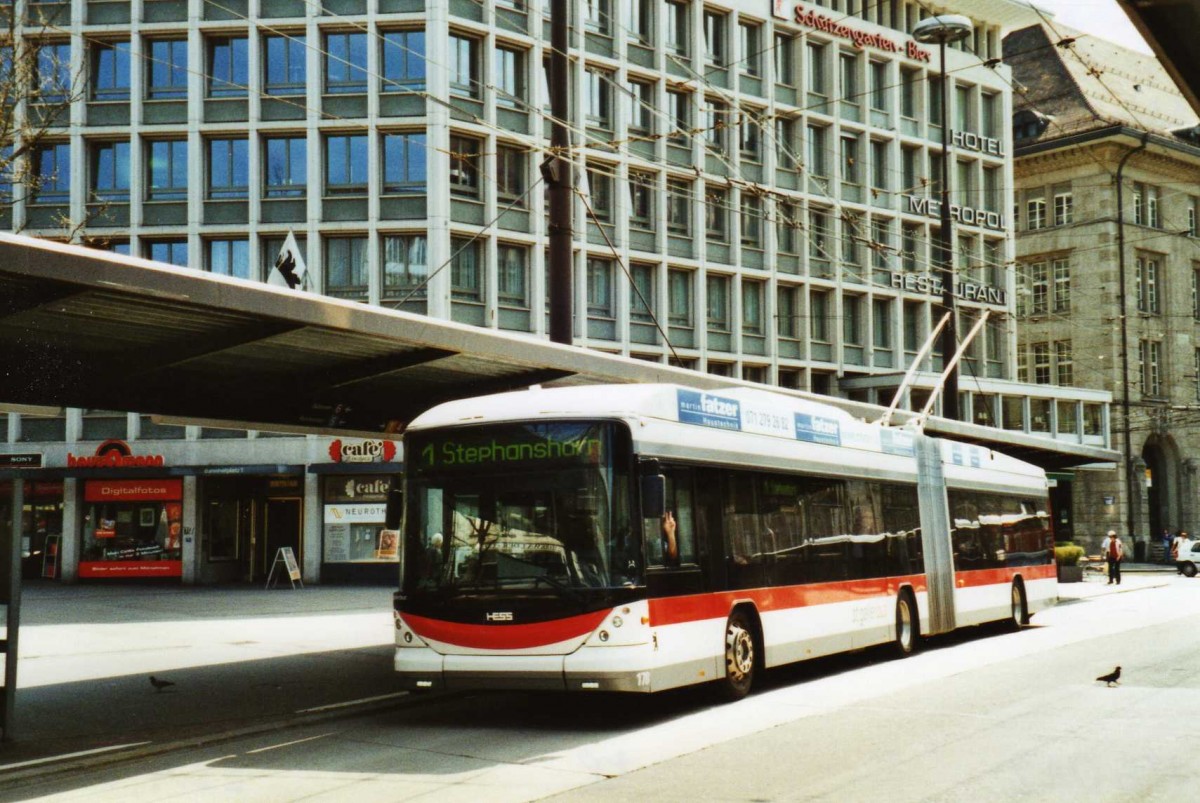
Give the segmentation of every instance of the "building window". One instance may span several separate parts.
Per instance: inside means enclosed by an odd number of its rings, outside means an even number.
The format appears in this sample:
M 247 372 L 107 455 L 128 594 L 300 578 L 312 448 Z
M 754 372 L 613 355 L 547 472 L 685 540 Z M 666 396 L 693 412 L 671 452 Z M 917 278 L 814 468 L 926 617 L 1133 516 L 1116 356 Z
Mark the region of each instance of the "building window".
M 591 210 L 597 220 L 603 223 L 611 223 L 614 218 L 614 197 L 612 189 L 612 172 L 616 169 L 612 166 L 594 163 L 587 166 L 587 176 Z
M 1143 339 L 1139 341 L 1139 364 L 1143 396 L 1157 397 L 1161 395 L 1161 379 L 1160 352 L 1161 344 L 1157 341 Z
M 528 247 L 512 244 L 500 243 L 497 248 L 497 289 L 499 305 L 505 307 L 528 309 L 529 305 L 528 282 L 528 257 L 529 251 Z
M 1001 212 L 1001 169 L 997 167 L 985 167 L 983 169 L 983 200 L 986 211 Z M 1015 227 L 1017 221 L 1013 221 Z
M 718 332 L 729 332 L 731 327 L 730 310 L 730 291 L 731 277 L 727 275 L 713 274 L 708 274 L 706 278 L 706 318 L 708 330 Z
M 885 350 L 890 350 L 892 346 L 892 324 L 891 320 L 892 300 L 884 298 L 877 298 L 872 301 L 872 312 L 873 344 L 876 349 Z
M 728 151 L 728 130 L 730 126 L 731 118 L 729 108 L 724 102 L 710 97 L 705 97 L 702 109 L 702 116 L 701 125 L 707 148 L 711 151 L 723 154 Z
M 656 217 L 655 188 L 658 181 L 654 175 L 631 170 L 628 175 L 628 183 L 630 202 L 630 224 L 632 228 L 643 230 L 653 230 L 654 226 L 653 222 Z
M 249 268 L 248 261 L 249 257 L 248 240 L 244 239 L 213 239 L 206 242 L 207 256 L 206 265 L 207 270 L 214 274 L 249 279 Z
M 325 240 L 325 290 L 328 295 L 342 297 L 365 296 L 368 290 L 368 242 L 366 237 L 333 237 Z
M 655 99 L 655 87 L 653 83 L 645 80 L 630 78 L 627 83 L 627 93 L 629 100 L 629 108 L 627 116 L 629 132 L 644 136 L 653 133 L 653 113 L 656 108 Z
M 714 185 L 706 186 L 706 235 L 709 240 L 719 242 L 728 242 L 728 221 L 729 193 L 727 189 Z
M 756 162 L 761 162 L 760 139 L 760 120 L 761 110 L 743 110 L 739 117 L 738 127 L 739 145 L 739 150 L 743 161 Z
M 1061 193 L 1055 195 L 1053 200 L 1054 206 L 1054 225 L 1059 226 L 1068 225 L 1073 223 L 1073 193 Z
M 797 207 L 792 203 L 777 199 L 775 203 L 776 243 L 777 250 L 782 253 L 791 254 L 798 254 L 798 242 L 797 229 L 800 224 Z
M 478 303 L 484 300 L 482 248 L 479 241 L 455 236 L 451 241 L 451 296 L 452 300 Z
M 406 132 L 383 134 L 383 175 L 382 190 L 384 195 L 397 195 L 424 194 L 427 190 L 427 164 L 426 137 L 424 133 Z
M 1026 209 L 1027 230 L 1037 230 L 1046 227 L 1046 203 L 1044 199 L 1036 199 L 1027 201 Z
M 213 97 L 243 97 L 247 95 L 248 80 L 248 40 L 244 37 L 214 37 L 207 40 L 210 71 L 208 78 L 208 96 Z
M 920 349 L 923 342 L 921 335 L 924 318 L 923 305 L 912 302 L 904 302 L 902 309 L 903 344 L 906 352 L 914 356 Z
M 744 190 L 741 195 L 741 213 L 740 218 L 741 226 L 740 239 L 743 246 L 757 249 L 763 247 L 763 237 L 762 222 L 764 214 L 762 197 Z
M 685 139 L 691 132 L 691 102 L 689 93 L 675 90 L 667 90 L 668 111 L 670 115 L 672 130 L 669 137 L 676 141 Z
M 961 131 L 971 131 L 975 129 L 972 124 L 971 105 L 971 98 L 972 90 L 970 86 L 955 85 L 955 96 L 956 128 Z
M 1195 320 L 1200 320 L 1200 263 L 1193 262 L 1191 281 L 1192 315 Z
M 871 241 L 870 246 L 872 267 L 882 270 L 889 269 L 889 255 L 893 250 L 891 245 L 892 223 L 886 219 L 874 218 L 871 223 Z
M 871 184 L 873 197 L 878 197 L 876 192 L 886 192 L 889 186 L 888 175 L 888 161 L 887 157 L 888 143 L 883 141 L 871 140 Z
M 612 97 L 611 89 L 613 82 L 613 76 L 610 72 L 594 69 L 587 69 L 585 73 L 585 109 L 587 125 L 593 128 L 609 131 L 613 130 Z
M 1188 236 L 1193 238 L 1197 236 L 1197 198 L 1193 196 L 1189 201 L 1189 205 L 1187 211 L 1188 220 L 1187 225 L 1187 232 Z
M 475 98 L 479 97 L 478 83 L 479 67 L 479 43 L 476 39 L 451 33 L 448 56 L 449 60 L 450 88 L 451 94 L 466 97 Z
M 147 199 L 154 201 L 171 201 L 186 200 L 188 189 L 188 144 L 186 140 L 161 140 L 149 142 L 147 147 L 148 163 L 148 186 Z
M 449 140 L 450 150 L 450 190 L 452 195 L 470 198 L 477 198 L 480 190 L 479 175 L 481 143 L 474 138 L 452 135 Z
M 188 267 L 188 244 L 186 239 L 173 239 L 171 240 L 157 240 L 144 243 L 144 256 L 151 260 L 184 268 Z
M 798 318 L 799 314 L 798 297 L 798 287 L 787 285 L 779 285 L 776 294 L 776 308 L 777 330 L 778 336 L 782 339 L 794 340 L 798 338 Z
M 668 203 L 668 213 L 667 228 L 670 233 L 684 235 L 691 232 L 691 184 L 685 180 L 677 179 L 669 179 L 667 183 Z
M 130 97 L 131 66 L 130 44 L 127 40 L 119 42 L 97 42 L 92 44 L 92 97 L 98 101 L 127 101 Z
M 271 35 L 264 37 L 264 50 L 263 55 L 265 72 L 264 91 L 270 95 L 286 96 L 303 95 L 306 89 L 306 46 L 305 35 Z
M 382 236 L 382 295 L 384 299 L 403 299 L 411 293 L 415 298 L 425 298 L 427 294 L 425 284 L 428 278 L 427 239 L 423 234 L 395 234 Z
M 981 94 L 981 134 L 988 137 L 999 138 L 1001 129 L 1000 122 L 1001 117 L 1000 113 L 1001 103 L 999 94 L 985 92 Z
M 724 66 L 726 57 L 725 52 L 726 23 L 727 19 L 725 14 L 706 9 L 703 13 L 703 18 L 705 49 L 705 63 L 711 66 Z
M 832 233 L 830 227 L 827 213 L 819 208 L 810 207 L 809 212 L 808 238 L 809 244 L 809 257 L 813 260 L 829 261 L 832 257 L 827 245 L 828 239 Z
M 609 259 L 588 258 L 586 267 L 587 285 L 587 312 L 590 317 L 611 319 L 615 316 L 613 276 L 614 268 L 613 261 Z
M 828 81 L 825 64 L 826 46 L 810 42 L 806 45 L 807 91 L 812 94 L 823 96 L 828 94 Z
M 740 54 L 742 71 L 751 76 L 757 76 L 761 75 L 762 28 L 761 24 L 739 21 Z
M 656 0 L 624 0 L 623 4 L 624 12 L 624 22 L 630 40 L 647 45 L 652 43 L 654 8 Z
M 940 127 L 945 119 L 942 98 L 942 81 L 939 76 L 930 75 L 926 81 L 927 95 L 927 102 L 926 106 L 928 110 L 927 117 L 931 125 Z
M 242 199 L 247 197 L 249 184 L 248 139 L 214 139 L 209 141 L 208 194 L 209 199 Z
M 269 198 L 292 197 L 305 197 L 307 189 L 307 142 L 303 136 L 270 138 L 265 141 L 265 175 L 264 179 L 265 197 Z
M 689 18 L 690 6 L 686 0 L 679 2 L 668 0 L 665 10 L 665 42 L 668 52 L 684 58 L 688 55 L 690 39 L 688 22 Z
M 840 97 L 842 102 L 856 107 L 860 105 L 860 92 L 858 84 L 858 55 L 847 53 L 841 53 L 839 57 L 840 77 Z
M 360 94 L 367 92 L 367 34 L 359 32 L 331 32 L 325 34 L 325 92 L 332 94 Z
M 693 315 L 692 292 L 693 273 L 685 270 L 668 269 L 668 318 L 670 326 L 676 327 L 689 328 L 693 327 Z
M 795 86 L 794 61 L 794 47 L 796 39 L 793 35 L 785 32 L 775 32 L 774 56 L 775 78 L 776 83 L 790 87 Z
M 1194 351 L 1194 366 L 1196 395 L 1196 399 L 1200 402 L 1200 348 L 1196 348 Z
M 1161 220 L 1159 214 L 1159 191 L 1157 187 L 1146 187 L 1146 206 L 1147 218 L 1146 225 L 1152 228 L 1161 228 Z
M 92 196 L 98 200 L 124 203 L 129 201 L 130 183 L 130 144 L 126 140 L 116 142 L 102 142 L 93 144 L 91 157 L 92 185 Z
M 528 187 L 527 168 L 527 151 L 519 146 L 498 144 L 496 154 L 496 176 L 497 198 L 504 206 L 523 207 L 527 205 L 523 199 Z
M 808 147 L 807 152 L 807 170 L 813 177 L 824 177 L 828 175 L 826 145 L 827 127 L 810 124 L 807 128 Z
M 1033 365 L 1033 382 L 1036 384 L 1051 384 L 1050 348 L 1048 343 L 1036 343 L 1032 345 Z
M 175 40 L 151 40 L 149 48 L 150 52 L 148 68 L 147 96 L 151 99 L 185 99 L 187 95 L 188 74 L 187 39 Z
M 742 319 L 742 330 L 744 334 L 757 336 L 764 334 L 764 316 L 763 303 L 765 283 L 758 281 L 751 281 L 743 279 L 741 283 Z
M 911 272 L 918 270 L 921 262 L 919 251 L 921 247 L 919 241 L 920 235 L 918 226 L 911 224 L 902 224 L 901 231 L 901 265 L 903 270 Z
M 585 27 L 589 32 L 611 37 L 612 23 L 610 0 L 584 0 Z
M 525 92 L 524 51 L 503 47 L 497 47 L 494 52 L 492 81 L 496 89 L 496 104 L 502 106 L 514 109 L 524 103 Z
M 1036 315 L 1048 312 L 1050 292 L 1049 277 L 1046 263 L 1036 263 L 1029 266 L 1029 283 L 1031 290 L 1031 298 L 1030 313 Z
M 915 69 L 900 67 L 900 97 L 901 101 L 900 112 L 903 117 L 913 119 L 917 117 L 917 103 L 919 80 L 919 72 Z
M 1071 341 L 1055 341 L 1056 384 L 1065 387 L 1073 386 L 1073 354 Z
M 1055 312 L 1066 312 L 1070 311 L 1071 301 L 1070 265 L 1068 259 L 1057 259 L 1052 262 L 1054 284 L 1053 297 L 1053 308 Z
M 862 297 L 853 295 L 844 295 L 842 299 L 842 332 L 844 344 L 850 346 L 863 346 Z
M 871 106 L 873 110 L 886 112 L 888 108 L 888 91 L 890 87 L 888 79 L 888 62 L 870 61 L 870 86 Z
M 790 118 L 776 115 L 774 121 L 774 132 L 777 168 L 783 170 L 794 170 L 797 166 L 797 154 L 795 148 L 795 121 Z
M 1150 314 L 1159 314 L 1159 302 L 1158 284 L 1159 278 L 1159 262 L 1157 258 L 1139 256 L 1136 261 L 1136 298 L 1138 311 Z
M 634 263 L 630 266 L 631 280 L 630 307 L 630 316 L 632 321 L 642 323 L 653 323 L 656 306 L 656 283 L 655 279 L 656 269 L 654 265 Z
M 386 92 L 424 90 L 426 79 L 425 30 L 401 30 L 382 33 L 382 70 L 381 91 Z
M 811 291 L 809 299 L 809 310 L 810 336 L 813 341 L 823 343 L 831 342 L 829 327 L 829 294 L 825 291 Z
M 368 183 L 368 140 L 366 134 L 330 135 L 325 138 L 325 195 L 359 195 L 367 193 Z

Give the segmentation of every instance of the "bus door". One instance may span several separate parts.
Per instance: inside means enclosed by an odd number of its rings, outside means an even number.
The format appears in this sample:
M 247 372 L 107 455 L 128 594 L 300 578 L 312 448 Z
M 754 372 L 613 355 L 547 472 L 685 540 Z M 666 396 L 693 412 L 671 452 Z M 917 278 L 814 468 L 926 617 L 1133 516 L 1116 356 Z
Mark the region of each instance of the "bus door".
M 937 439 L 918 434 L 914 439 L 917 459 L 918 477 L 918 501 L 920 514 L 924 565 L 928 588 L 929 621 L 926 636 L 954 630 L 956 623 L 954 594 L 955 578 L 947 497 L 940 445 Z
M 645 519 L 643 529 L 647 557 L 647 587 L 651 596 L 674 596 L 701 592 L 705 589 L 700 518 L 697 508 L 694 471 L 690 468 L 663 466 L 662 472 L 666 480 L 664 509 L 674 518 L 676 530 L 677 556 L 673 558 L 665 552 L 661 521 Z

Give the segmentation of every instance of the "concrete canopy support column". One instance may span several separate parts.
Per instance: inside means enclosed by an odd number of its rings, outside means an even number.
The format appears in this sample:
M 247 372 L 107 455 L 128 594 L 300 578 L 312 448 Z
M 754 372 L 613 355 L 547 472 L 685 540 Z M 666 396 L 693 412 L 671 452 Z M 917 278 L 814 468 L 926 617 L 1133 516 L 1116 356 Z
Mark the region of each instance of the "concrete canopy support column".
M 197 583 L 200 575 L 199 569 L 200 553 L 198 479 L 194 474 L 183 477 L 182 524 L 182 584 L 192 585 Z
M 63 583 L 75 583 L 78 578 L 78 569 L 83 537 L 83 522 L 86 505 L 80 498 L 81 482 L 75 478 L 65 478 L 63 482 L 63 506 L 62 531 L 59 548 L 60 578 Z
M 307 472 L 304 476 L 304 503 L 302 537 L 303 541 L 302 577 L 305 584 L 319 584 L 321 579 L 323 518 L 322 501 L 320 493 L 320 475 Z

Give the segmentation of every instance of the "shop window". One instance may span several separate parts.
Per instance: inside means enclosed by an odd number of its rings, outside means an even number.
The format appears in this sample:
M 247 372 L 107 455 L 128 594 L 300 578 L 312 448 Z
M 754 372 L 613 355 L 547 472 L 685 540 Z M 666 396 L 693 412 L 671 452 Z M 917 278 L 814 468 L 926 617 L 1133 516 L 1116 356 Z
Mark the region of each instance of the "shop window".
M 155 479 L 90 481 L 85 482 L 85 504 L 79 577 L 86 578 L 181 577 L 182 479 Z
M 393 479 L 386 475 L 363 475 L 359 476 L 329 476 L 324 481 L 323 555 L 325 563 L 398 563 L 398 545 L 395 531 L 385 530 L 385 517 L 388 493 Z

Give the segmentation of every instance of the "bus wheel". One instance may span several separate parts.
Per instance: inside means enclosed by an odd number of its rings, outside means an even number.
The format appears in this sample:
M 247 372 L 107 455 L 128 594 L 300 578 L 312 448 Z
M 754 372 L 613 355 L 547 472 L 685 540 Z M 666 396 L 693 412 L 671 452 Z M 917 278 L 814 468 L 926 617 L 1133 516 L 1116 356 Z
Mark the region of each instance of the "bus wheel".
M 1193 562 L 1185 562 L 1182 567 L 1182 571 L 1185 576 L 1190 578 L 1196 576 L 1197 572 L 1197 568 Z
M 919 624 L 918 613 L 911 594 L 907 591 L 902 591 L 897 600 L 896 614 L 895 647 L 901 657 L 909 656 L 917 651 L 919 634 Z
M 1011 603 L 1010 626 L 1012 630 L 1020 630 L 1022 626 L 1028 624 L 1027 606 L 1024 588 L 1023 584 L 1017 580 L 1014 580 L 1011 589 Z
M 727 621 L 724 650 L 726 674 L 721 686 L 722 696 L 729 701 L 739 700 L 747 695 L 753 683 L 756 658 L 753 628 L 744 613 L 735 610 Z

